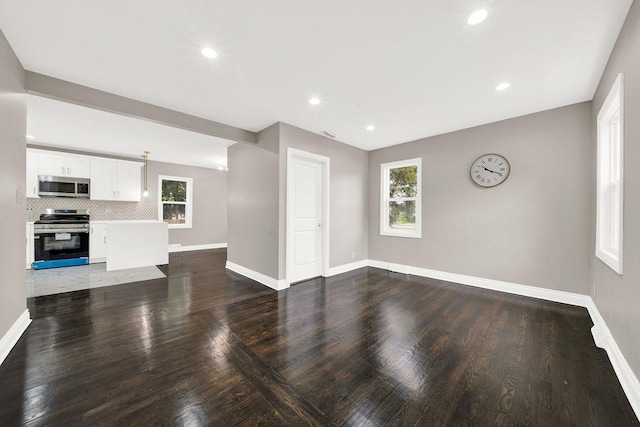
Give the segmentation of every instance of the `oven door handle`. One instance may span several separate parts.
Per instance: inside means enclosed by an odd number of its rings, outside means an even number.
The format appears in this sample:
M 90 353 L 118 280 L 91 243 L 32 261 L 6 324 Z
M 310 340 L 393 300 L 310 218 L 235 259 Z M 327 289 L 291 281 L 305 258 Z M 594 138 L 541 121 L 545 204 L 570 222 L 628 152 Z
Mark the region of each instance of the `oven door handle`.
M 35 229 L 34 232 L 35 235 L 47 234 L 62 233 L 89 233 L 89 229 L 81 228 L 83 229 L 71 229 L 67 228 L 69 229 Z

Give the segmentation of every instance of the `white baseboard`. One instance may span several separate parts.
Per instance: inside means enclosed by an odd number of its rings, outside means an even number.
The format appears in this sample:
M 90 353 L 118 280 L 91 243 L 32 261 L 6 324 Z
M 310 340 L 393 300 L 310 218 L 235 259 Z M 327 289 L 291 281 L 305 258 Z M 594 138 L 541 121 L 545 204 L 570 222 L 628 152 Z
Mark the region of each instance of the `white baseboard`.
M 20 316 L 5 335 L 0 340 L 0 363 L 1 365 L 31 322 L 28 308 Z
M 409 274 L 437 279 L 461 284 L 499 291 L 513 294 L 586 307 L 590 298 L 586 295 L 554 290 L 532 286 L 465 275 L 405 265 L 388 263 L 374 260 L 369 260 L 369 266 L 380 268 L 404 274 Z
M 169 253 L 180 252 L 192 251 L 201 250 L 211 249 L 226 248 L 228 243 L 214 243 L 212 244 L 188 245 L 174 244 L 170 244 L 168 250 Z
M 604 349 L 608 354 L 616 374 L 627 397 L 637 417 L 640 418 L 640 382 L 628 364 L 623 354 L 617 345 L 603 318 L 600 314 L 591 296 L 513 283 L 476 277 L 398 264 L 393 264 L 375 260 L 368 260 L 368 266 L 384 269 L 404 274 L 409 274 L 452 282 L 519 295 L 583 307 L 587 309 L 594 324 L 591 330 L 596 346 Z
M 239 274 L 249 278 L 269 287 L 275 290 L 281 290 L 285 289 L 289 287 L 289 283 L 285 280 L 279 280 L 265 275 L 229 261 L 227 259 L 226 264 L 226 268 Z
M 344 273 L 361 268 L 368 266 L 368 259 L 358 261 L 333 267 L 329 267 L 325 277 L 329 277 Z
M 587 307 L 594 324 L 592 328 L 592 335 L 597 346 L 606 350 L 615 372 L 632 407 L 637 417 L 640 418 L 640 383 L 618 346 L 593 300 L 589 297 L 587 297 L 589 301 Z

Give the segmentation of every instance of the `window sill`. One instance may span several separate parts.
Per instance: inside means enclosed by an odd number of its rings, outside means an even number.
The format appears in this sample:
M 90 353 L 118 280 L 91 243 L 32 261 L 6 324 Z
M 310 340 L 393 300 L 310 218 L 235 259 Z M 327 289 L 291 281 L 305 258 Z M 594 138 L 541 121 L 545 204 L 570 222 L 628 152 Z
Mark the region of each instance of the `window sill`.
M 192 227 L 192 225 L 188 225 L 168 224 L 168 229 L 191 229 Z
M 421 233 L 419 232 L 410 232 L 412 233 L 405 232 L 391 231 L 385 230 L 381 230 L 380 233 L 381 236 L 394 237 L 410 238 L 419 239 L 421 238 Z
M 622 262 L 621 262 L 620 258 L 608 252 L 604 251 L 600 249 L 596 249 L 596 257 L 603 262 L 615 272 L 619 275 L 623 274 Z

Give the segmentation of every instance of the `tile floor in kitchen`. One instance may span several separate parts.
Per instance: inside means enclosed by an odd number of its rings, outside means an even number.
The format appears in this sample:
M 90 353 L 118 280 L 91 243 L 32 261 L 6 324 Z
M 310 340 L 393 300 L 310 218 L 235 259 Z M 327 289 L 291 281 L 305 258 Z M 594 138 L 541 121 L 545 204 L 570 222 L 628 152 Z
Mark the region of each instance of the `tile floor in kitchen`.
M 164 273 L 155 266 L 128 269 L 113 271 L 106 271 L 106 263 L 97 263 L 89 265 L 57 268 L 38 270 L 27 270 L 26 278 L 27 298 L 34 297 L 114 285 L 141 281 L 162 278 L 166 277 Z

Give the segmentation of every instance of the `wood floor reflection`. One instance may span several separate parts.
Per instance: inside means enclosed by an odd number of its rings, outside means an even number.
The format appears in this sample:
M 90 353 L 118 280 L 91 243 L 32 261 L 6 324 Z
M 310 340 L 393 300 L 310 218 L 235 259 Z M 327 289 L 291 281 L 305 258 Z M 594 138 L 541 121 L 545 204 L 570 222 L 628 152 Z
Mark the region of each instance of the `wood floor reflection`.
M 155 425 L 398 425 L 443 426 L 456 425 L 621 426 L 638 424 L 604 351 L 595 347 L 590 332 L 591 322 L 585 309 L 369 268 L 365 268 L 327 279 L 314 279 L 278 293 L 225 269 L 226 250 L 172 254 L 165 270 L 167 278 L 30 299 L 28 304 L 34 321 L 0 368 L 0 425 Z

